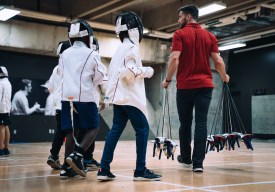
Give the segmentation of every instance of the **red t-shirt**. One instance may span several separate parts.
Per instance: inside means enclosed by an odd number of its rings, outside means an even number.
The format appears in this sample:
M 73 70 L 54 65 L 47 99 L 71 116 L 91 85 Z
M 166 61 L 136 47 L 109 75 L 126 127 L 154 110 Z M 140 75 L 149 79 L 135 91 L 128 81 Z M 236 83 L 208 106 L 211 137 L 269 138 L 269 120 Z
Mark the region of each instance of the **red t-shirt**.
M 212 74 L 210 66 L 210 58 L 211 52 L 219 52 L 218 47 L 218 41 L 215 36 L 204 29 L 197 23 L 188 23 L 184 28 L 177 30 L 174 34 L 172 42 L 172 51 L 181 51 L 179 60 L 179 64 L 177 74 L 177 89 L 189 89 L 209 87 L 214 87 L 212 80 Z

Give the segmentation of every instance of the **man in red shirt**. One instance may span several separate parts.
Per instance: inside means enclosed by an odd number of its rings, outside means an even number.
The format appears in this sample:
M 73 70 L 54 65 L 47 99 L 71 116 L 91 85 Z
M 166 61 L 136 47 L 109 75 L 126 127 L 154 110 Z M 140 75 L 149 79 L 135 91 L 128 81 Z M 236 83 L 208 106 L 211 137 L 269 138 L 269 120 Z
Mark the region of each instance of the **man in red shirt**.
M 215 36 L 202 28 L 196 21 L 198 18 L 198 8 L 194 5 L 189 5 L 179 8 L 178 10 L 180 29 L 175 32 L 172 41 L 172 52 L 169 59 L 166 79 L 163 81 L 162 86 L 167 89 L 175 72 L 177 69 L 177 99 L 177 106 L 180 124 L 179 134 L 180 144 L 180 154 L 178 157 L 178 162 L 187 167 L 193 167 L 193 172 L 203 172 L 203 162 L 205 158 L 205 150 L 207 135 L 207 115 L 212 96 L 212 91 L 214 87 L 212 80 L 212 74 L 209 59 L 212 58 L 216 69 L 224 82 L 229 82 L 229 77 L 226 73 L 225 69 L 225 65 L 222 58 L 220 57 L 218 47 L 218 42 Z M 193 112 L 195 106 L 195 123 L 194 144 L 193 153 L 191 159 L 191 140 Z

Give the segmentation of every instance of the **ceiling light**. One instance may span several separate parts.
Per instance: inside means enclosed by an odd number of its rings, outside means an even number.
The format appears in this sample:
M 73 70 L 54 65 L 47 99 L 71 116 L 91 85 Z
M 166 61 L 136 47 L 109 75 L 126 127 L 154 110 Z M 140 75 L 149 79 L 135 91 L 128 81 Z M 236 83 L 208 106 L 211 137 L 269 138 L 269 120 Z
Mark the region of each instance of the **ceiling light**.
M 249 51 L 258 49 L 272 46 L 275 46 L 275 43 L 269 43 L 271 44 L 267 44 L 253 47 L 243 49 L 234 51 L 234 53 L 237 53 Z
M 1 21 L 5 21 L 16 15 L 20 13 L 20 11 L 16 10 L 15 9 L 2 6 L 0 6 L 0 19 Z
M 232 49 L 241 47 L 245 47 L 246 45 L 246 43 L 233 43 L 235 44 L 231 44 L 223 45 L 219 46 L 219 50 L 222 51 Z
M 208 14 L 221 10 L 226 8 L 226 5 L 222 3 L 218 2 L 214 2 L 214 3 L 207 5 L 203 7 L 199 8 L 199 16 L 207 15 Z

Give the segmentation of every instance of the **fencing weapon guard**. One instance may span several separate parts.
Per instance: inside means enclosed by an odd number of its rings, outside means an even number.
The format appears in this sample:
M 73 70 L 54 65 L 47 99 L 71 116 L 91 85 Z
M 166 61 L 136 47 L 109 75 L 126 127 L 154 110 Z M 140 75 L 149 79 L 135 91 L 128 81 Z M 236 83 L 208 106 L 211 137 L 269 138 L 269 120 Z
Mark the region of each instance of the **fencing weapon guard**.
M 164 147 L 163 149 L 164 153 L 167 157 L 168 160 L 171 156 L 173 161 L 174 159 L 174 155 L 176 148 L 177 145 L 176 144 L 173 140 L 169 139 L 166 139 L 164 142 Z
M 162 150 L 164 153 L 166 155 L 168 160 L 171 156 L 173 161 L 174 159 L 174 155 L 176 148 L 177 145 L 176 145 L 175 141 L 172 140 L 171 127 L 169 111 L 168 95 L 168 91 L 166 89 L 165 92 L 163 99 L 163 106 L 162 113 L 159 120 L 159 123 L 155 140 L 154 141 L 153 153 L 153 157 L 158 156 L 160 160 L 161 158 Z M 164 134 L 164 120 L 166 109 L 165 111 L 166 106 L 167 104 L 167 111 L 169 122 L 168 126 L 169 128 L 168 133 L 168 137 L 167 138 L 163 136 Z M 160 127 L 161 122 L 160 124 L 161 119 L 163 120 L 162 125 L 162 136 L 158 136 L 158 134 Z
M 160 160 L 161 158 L 162 151 L 164 147 L 164 143 L 166 139 L 167 138 L 161 137 L 156 137 L 154 143 L 153 153 L 153 157 L 158 156 L 159 158 Z
M 222 93 L 219 100 L 212 127 L 209 136 L 207 137 L 206 150 L 205 152 L 210 151 L 215 151 L 216 148 L 218 152 L 225 148 L 228 150 L 235 150 L 235 146 L 240 147 L 239 139 L 241 138 L 244 143 L 248 149 L 254 150 L 251 142 L 253 135 L 251 134 L 247 134 L 239 114 L 234 102 L 227 83 L 224 83 Z M 217 127 L 222 127 L 223 134 L 215 134 Z M 218 122 L 222 124 L 222 126 L 218 126 Z

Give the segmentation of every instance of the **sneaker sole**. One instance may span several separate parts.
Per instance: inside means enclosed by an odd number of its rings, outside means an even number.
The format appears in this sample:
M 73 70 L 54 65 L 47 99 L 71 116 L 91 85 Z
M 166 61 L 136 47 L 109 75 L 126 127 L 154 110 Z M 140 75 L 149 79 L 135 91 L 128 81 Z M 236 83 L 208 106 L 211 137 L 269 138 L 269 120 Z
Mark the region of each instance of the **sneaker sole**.
M 60 179 L 68 179 L 70 177 L 66 176 L 60 176 Z
M 201 168 L 197 168 L 199 169 L 194 169 L 193 172 L 200 173 L 204 172 L 203 171 L 203 169 Z
M 157 178 L 153 178 L 149 179 L 149 178 L 138 177 L 134 177 L 133 180 L 136 181 L 157 181 L 161 180 L 161 177 Z
M 76 176 L 71 177 L 73 176 L 68 177 L 70 176 L 60 176 L 60 179 L 64 179 L 75 178 L 80 178 L 80 176 L 78 175 L 74 175 Z
M 84 164 L 84 168 L 85 167 L 89 169 L 98 169 L 102 167 L 98 166 L 97 166 L 93 164 L 92 165 L 90 164 Z
M 110 178 L 106 176 L 97 176 L 97 180 L 104 181 L 111 181 L 116 179 L 114 178 Z
M 61 164 L 60 166 L 56 164 L 56 163 L 49 160 L 48 159 L 47 163 L 52 169 L 56 170 L 60 170 L 61 168 Z
M 180 166 L 181 165 L 185 168 L 192 168 L 192 164 L 188 164 L 182 163 L 179 162 Z
M 86 167 L 87 171 L 98 171 L 100 168 L 101 167 Z
M 83 177 L 86 177 L 86 175 L 85 171 L 84 171 L 80 169 L 74 164 L 73 160 L 69 157 L 68 158 L 67 156 L 66 161 L 72 168 L 76 173 L 77 174 Z
M 93 165 L 89 164 L 84 164 L 85 167 L 94 168 L 100 168 L 100 166 Z
M 2 157 L 10 157 L 9 153 L 8 155 L 6 155 L 2 154 L 4 155 L 0 155 L 0 159 Z

